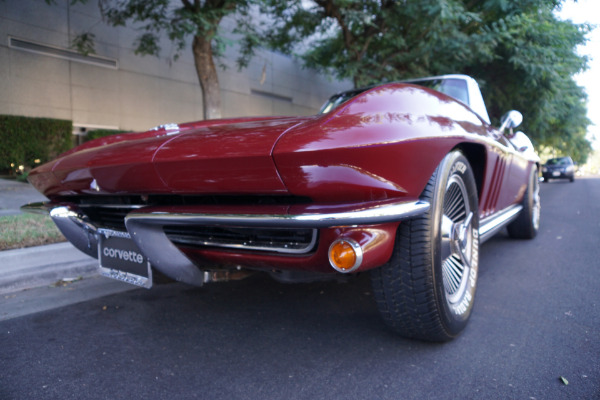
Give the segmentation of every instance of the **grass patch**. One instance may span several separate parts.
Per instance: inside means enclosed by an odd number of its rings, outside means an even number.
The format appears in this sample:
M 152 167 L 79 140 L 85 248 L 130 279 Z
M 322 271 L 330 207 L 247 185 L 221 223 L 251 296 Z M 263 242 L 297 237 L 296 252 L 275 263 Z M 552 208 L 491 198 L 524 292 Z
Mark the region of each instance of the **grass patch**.
M 33 214 L 20 214 L 18 215 L 4 216 L 0 217 L 0 250 L 4 250 L 35 246 L 66 241 L 58 229 L 54 224 L 49 216 Z

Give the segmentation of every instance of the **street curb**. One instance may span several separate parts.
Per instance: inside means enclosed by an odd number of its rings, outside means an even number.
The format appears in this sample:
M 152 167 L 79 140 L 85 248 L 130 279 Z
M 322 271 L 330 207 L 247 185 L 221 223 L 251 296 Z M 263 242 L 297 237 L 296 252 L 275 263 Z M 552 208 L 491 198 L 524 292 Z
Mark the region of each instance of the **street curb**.
M 88 277 L 98 274 L 98 261 L 78 250 L 69 243 L 60 243 L 21 249 L 0 251 L 0 294 L 4 294 L 51 284 L 66 278 Z

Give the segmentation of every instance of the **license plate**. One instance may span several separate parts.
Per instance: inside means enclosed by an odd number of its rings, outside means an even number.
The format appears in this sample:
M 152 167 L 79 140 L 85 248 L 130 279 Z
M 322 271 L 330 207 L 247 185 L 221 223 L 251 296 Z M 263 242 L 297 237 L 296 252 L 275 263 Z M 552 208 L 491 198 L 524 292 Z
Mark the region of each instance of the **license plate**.
M 561 172 L 560 174 L 560 171 L 553 171 L 552 175 L 555 176 L 560 176 Z
M 150 264 L 147 259 L 141 252 L 128 233 L 104 229 L 101 229 L 98 249 L 101 275 L 138 286 L 149 288 L 152 286 L 152 273 Z

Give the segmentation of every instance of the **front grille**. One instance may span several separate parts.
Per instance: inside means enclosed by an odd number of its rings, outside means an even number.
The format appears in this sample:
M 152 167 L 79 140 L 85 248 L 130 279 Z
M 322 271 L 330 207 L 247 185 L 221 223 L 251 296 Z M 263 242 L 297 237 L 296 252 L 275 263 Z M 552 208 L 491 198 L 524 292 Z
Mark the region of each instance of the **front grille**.
M 94 225 L 99 228 L 104 228 L 122 231 L 126 231 L 125 222 L 125 216 L 132 211 L 141 207 L 142 206 L 91 206 L 81 205 L 80 208 Z
M 313 229 L 267 228 L 229 227 L 223 226 L 165 226 L 164 230 L 169 239 L 175 244 L 196 247 L 212 247 L 283 253 L 288 254 L 304 254 L 313 251 L 316 245 L 318 231 Z M 309 199 L 290 196 L 193 196 L 168 195 L 150 195 L 146 196 L 70 196 L 57 200 L 76 204 L 95 227 L 123 231 L 127 231 L 125 224 L 125 217 L 130 213 L 147 206 L 198 205 L 229 205 L 234 209 L 238 205 L 286 205 L 307 203 Z
M 215 247 L 284 253 L 291 254 L 304 254 L 312 251 L 315 247 L 317 236 L 317 229 L 260 228 L 228 227 L 192 226 L 165 226 L 164 231 L 168 238 L 175 244 L 197 247 Z

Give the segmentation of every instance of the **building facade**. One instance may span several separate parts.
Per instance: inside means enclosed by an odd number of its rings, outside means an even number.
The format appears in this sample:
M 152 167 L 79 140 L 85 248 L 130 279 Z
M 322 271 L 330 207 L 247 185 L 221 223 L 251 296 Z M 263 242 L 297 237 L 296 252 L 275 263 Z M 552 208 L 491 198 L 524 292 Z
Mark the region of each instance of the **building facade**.
M 135 56 L 133 46 L 139 31 L 131 27 L 117 28 L 108 26 L 102 22 L 96 1 L 72 5 L 69 0 L 57 0 L 55 5 L 49 5 L 43 0 L 0 0 L 0 114 L 55 118 L 72 120 L 76 131 L 96 129 L 145 130 L 164 123 L 202 120 L 202 94 L 198 81 L 191 49 L 184 50 L 177 61 L 172 61 L 173 46 L 166 38 L 161 45 L 161 57 Z M 262 50 L 252 60 L 248 68 L 238 71 L 234 61 L 237 57 L 235 45 L 228 48 L 221 62 L 228 68 L 219 70 L 223 117 L 267 115 L 308 115 L 316 113 L 321 105 L 331 94 L 351 87 L 351 82 L 339 82 L 302 67 L 299 62 L 279 53 Z M 70 48 L 72 37 L 83 32 L 95 34 L 95 55 L 83 56 Z M 233 21 L 224 19 L 222 29 L 231 33 Z

